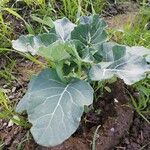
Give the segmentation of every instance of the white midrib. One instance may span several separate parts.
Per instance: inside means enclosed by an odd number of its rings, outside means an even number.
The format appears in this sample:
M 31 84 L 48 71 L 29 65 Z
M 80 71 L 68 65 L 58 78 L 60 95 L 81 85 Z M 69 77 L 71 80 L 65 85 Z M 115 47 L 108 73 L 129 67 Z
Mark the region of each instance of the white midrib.
M 51 112 L 51 116 L 52 116 L 47 127 L 40 137 L 37 141 L 38 141 L 42 138 L 46 131 L 49 127 L 53 118 L 54 115 L 57 109 L 60 104 L 60 102 L 64 94 L 67 90 L 67 88 L 68 88 L 70 84 L 68 84 L 65 88 L 61 95 L 60 94 L 60 99 L 59 97 L 58 103 L 55 108 L 53 112 L 52 114 Z

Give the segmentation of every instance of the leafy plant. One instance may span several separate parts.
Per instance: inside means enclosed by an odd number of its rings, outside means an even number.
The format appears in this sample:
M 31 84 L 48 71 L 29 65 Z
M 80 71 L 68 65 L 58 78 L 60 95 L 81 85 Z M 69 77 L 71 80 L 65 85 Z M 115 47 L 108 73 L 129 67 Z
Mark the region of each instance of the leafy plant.
M 149 52 L 142 47 L 129 47 L 110 42 L 108 43 L 106 30 L 107 24 L 97 15 L 92 16 L 85 16 L 81 17 L 78 23 L 74 24 L 67 19 L 68 18 L 59 19 L 53 22 L 54 26 L 48 33 L 42 34 L 35 36 L 31 35 L 23 36 L 16 40 L 12 41 L 13 48 L 19 51 L 27 53 L 28 52 L 34 55 L 39 55 L 45 57 L 52 67 L 45 69 L 40 73 L 32 78 L 29 84 L 27 92 L 23 98 L 19 103 L 17 107 L 17 112 L 27 111 L 29 121 L 32 125 L 31 132 L 36 142 L 41 145 L 46 146 L 54 146 L 59 144 L 68 138 L 75 132 L 79 125 L 81 117 L 83 113 L 85 104 L 87 106 L 93 103 L 93 89 L 89 84 L 96 81 L 103 81 L 107 79 L 110 79 L 115 76 L 123 79 L 126 84 L 131 85 L 140 80 L 146 77 L 146 72 L 150 71 L 150 67 L 147 63 L 148 59 L 144 59 L 149 57 Z M 136 49 L 141 51 L 140 55 L 135 54 Z

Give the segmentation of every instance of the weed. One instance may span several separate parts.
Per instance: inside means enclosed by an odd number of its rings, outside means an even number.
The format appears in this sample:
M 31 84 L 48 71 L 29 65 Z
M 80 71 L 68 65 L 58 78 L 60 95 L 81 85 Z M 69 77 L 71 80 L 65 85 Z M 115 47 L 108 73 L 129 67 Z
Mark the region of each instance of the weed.
M 99 127 L 98 125 L 94 133 L 92 144 L 92 150 L 96 150 L 96 142 L 98 134 L 98 131 L 101 126 L 100 124 Z
M 12 80 L 16 79 L 13 75 L 13 70 L 16 64 L 16 61 L 14 60 L 12 60 L 9 58 L 10 63 L 6 66 L 3 67 L 3 70 L 0 71 L 0 77 L 4 78 L 7 82 L 11 82 Z
M 134 96 L 132 95 L 127 91 L 129 93 L 131 100 L 131 102 L 135 110 L 144 120 L 150 124 L 150 120 L 149 122 L 150 116 L 150 82 L 149 78 L 147 78 L 139 82 L 134 85 L 134 88 L 136 88 L 138 92 L 136 92 L 136 94 Z
M 142 81 L 141 81 L 135 85 L 135 86 L 139 92 L 140 95 L 138 99 L 137 100 L 133 99 L 133 97 L 131 98 L 133 103 L 133 105 L 135 108 L 135 109 L 139 115 L 143 117 L 143 119 L 144 119 L 149 123 L 150 123 L 147 118 L 150 118 L 150 109 L 149 111 L 150 105 L 150 79 L 146 78 L 148 79 L 146 79 Z
M 1 8 L 0 9 L 0 40 L 1 38 L 0 43 L 1 47 L 9 47 L 11 44 L 11 40 L 10 40 L 12 32 L 13 32 L 9 25 L 9 22 L 5 22 L 3 16 L 3 14 Z M 2 50 L 1 51 L 2 53 Z
M 0 118 L 10 120 L 8 121 L 12 123 L 11 124 L 15 123 L 16 124 L 22 126 L 26 128 L 30 127 L 30 126 L 26 120 L 27 119 L 25 119 L 17 114 L 16 114 L 14 110 L 15 106 L 13 107 L 12 108 L 11 102 L 10 102 L 8 97 L 2 88 L 1 90 L 0 88 L 0 104 L 2 112 L 1 110 L 0 114 Z
M 121 44 L 127 44 L 131 46 L 136 45 L 141 45 L 150 48 L 150 43 L 149 45 L 150 37 L 149 23 L 150 19 L 150 9 L 148 8 L 141 8 L 140 12 L 137 14 L 134 20 L 135 20 L 134 22 L 129 24 L 129 23 L 124 26 L 123 30 L 120 31 L 116 30 L 117 31 L 112 33 L 115 34 L 112 36 L 115 36 L 115 40 Z
M 3 150 L 5 144 L 4 143 L 1 139 L 0 141 L 0 150 Z

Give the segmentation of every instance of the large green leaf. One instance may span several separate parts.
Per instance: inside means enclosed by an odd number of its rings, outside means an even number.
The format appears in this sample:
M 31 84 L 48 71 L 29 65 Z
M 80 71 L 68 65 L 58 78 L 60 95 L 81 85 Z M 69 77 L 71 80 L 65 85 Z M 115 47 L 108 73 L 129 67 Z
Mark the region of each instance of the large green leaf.
M 38 53 L 42 56 L 52 61 L 57 62 L 58 62 L 65 59 L 70 58 L 70 56 L 68 52 L 67 51 L 72 48 L 68 45 L 68 44 L 61 41 L 57 41 L 55 42 L 49 46 L 47 47 L 43 47 L 39 48 L 39 49 Z
M 83 17 L 81 17 L 80 21 L 80 25 L 76 26 L 72 32 L 71 34 L 71 38 L 79 41 L 86 45 L 86 47 L 89 47 L 91 52 L 93 54 L 98 51 L 99 48 L 101 44 L 107 40 L 107 35 L 105 31 L 106 26 L 107 26 L 105 22 L 97 15 L 93 15 L 95 16 Z
M 56 33 L 61 40 L 66 41 L 70 39 L 71 33 L 76 25 L 71 22 L 71 21 L 64 17 L 65 18 L 59 19 L 54 22 L 55 28 Z
M 17 50 L 23 52 L 29 52 L 33 55 L 37 54 L 38 51 L 40 47 L 47 46 L 51 44 L 57 40 L 58 38 L 56 34 L 50 33 L 44 33 L 46 34 L 37 35 L 39 36 L 29 35 L 25 35 L 27 36 L 23 35 L 18 38 L 20 39 L 14 40 L 12 42 L 12 47 Z
M 110 45 L 109 46 L 107 42 L 104 52 L 107 48 L 108 53 L 104 53 L 104 62 L 102 62 L 98 64 L 92 66 L 90 72 L 89 70 L 89 75 L 91 79 L 91 80 L 100 81 L 112 78 L 114 75 L 124 80 L 125 83 L 130 85 L 135 83 L 146 77 L 146 72 L 149 71 L 150 71 L 150 68 L 146 61 L 143 57 L 127 53 L 123 46 L 115 45 L 114 44 Z
M 54 70 L 50 69 L 43 70 L 38 76 L 33 78 L 30 85 L 30 86 L 26 94 L 23 99 L 19 103 L 17 109 L 18 111 L 24 110 L 23 104 L 26 104 L 25 108 L 27 111 L 29 120 L 32 124 L 31 132 L 36 142 L 44 146 L 53 146 L 57 145 L 61 143 L 72 135 L 78 127 L 84 109 L 84 105 L 90 105 L 93 100 L 93 90 L 89 84 L 84 81 L 77 79 L 72 80 L 68 85 L 64 84 L 59 78 Z

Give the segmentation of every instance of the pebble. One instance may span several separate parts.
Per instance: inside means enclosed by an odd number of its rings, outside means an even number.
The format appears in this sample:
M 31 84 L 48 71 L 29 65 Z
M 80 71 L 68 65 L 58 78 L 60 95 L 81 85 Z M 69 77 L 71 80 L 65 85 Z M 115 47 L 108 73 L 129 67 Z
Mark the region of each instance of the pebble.
M 114 99 L 114 102 L 117 103 L 118 103 L 118 101 L 115 97 Z
M 14 135 L 18 134 L 18 130 L 15 130 L 14 133 Z M 18 129 L 18 128 L 17 127 L 17 129 Z
M 7 125 L 6 121 L 3 125 L 4 126 L 6 126 Z
M 116 130 L 113 128 L 111 128 L 110 131 L 113 132 Z
M 14 95 L 10 95 L 9 98 L 10 99 L 14 99 Z
M 6 125 L 7 127 L 7 123 L 6 122 L 4 123 L 3 124 L 0 128 L 1 131 Z
M 3 88 L 7 88 L 7 87 L 6 83 L 3 87 Z
M 14 93 L 16 91 L 16 87 L 13 87 L 12 89 L 12 93 Z

